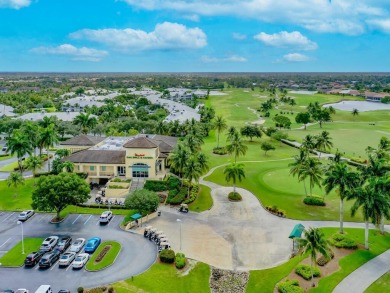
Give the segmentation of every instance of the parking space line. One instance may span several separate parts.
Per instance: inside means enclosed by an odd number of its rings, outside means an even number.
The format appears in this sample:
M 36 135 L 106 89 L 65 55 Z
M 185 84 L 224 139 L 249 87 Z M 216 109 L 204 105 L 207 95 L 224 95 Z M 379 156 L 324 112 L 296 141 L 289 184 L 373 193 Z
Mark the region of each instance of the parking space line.
M 114 215 L 113 217 L 109 222 L 107 226 L 109 226 L 114 219 L 115 217 Z
M 2 212 L 1 211 L 0 216 L 4 214 L 4 212 Z
M 8 241 L 12 239 L 12 237 L 7 240 L 1 245 L 0 244 L 0 248 L 4 246 Z
M 1 222 L 4 222 L 13 215 L 16 213 L 14 211 L 13 213 L 9 215 L 9 216 L 2 220 L 4 221 Z
M 66 269 L 67 272 L 68 270 L 73 264 L 73 260 L 72 263 L 70 263 Z
M 59 260 L 57 260 L 55 264 L 54 263 L 50 269 L 51 270 L 53 270 L 55 266 L 59 263 Z
M 99 218 L 96 223 L 95 225 L 98 225 L 100 222 L 100 218 Z
M 39 268 L 39 264 L 36 264 L 35 270 L 38 270 Z
M 76 222 L 81 215 L 81 213 L 72 223 L 72 225 Z
M 90 215 L 86 221 L 85 220 L 84 225 L 88 223 L 87 222 L 91 219 L 92 215 Z

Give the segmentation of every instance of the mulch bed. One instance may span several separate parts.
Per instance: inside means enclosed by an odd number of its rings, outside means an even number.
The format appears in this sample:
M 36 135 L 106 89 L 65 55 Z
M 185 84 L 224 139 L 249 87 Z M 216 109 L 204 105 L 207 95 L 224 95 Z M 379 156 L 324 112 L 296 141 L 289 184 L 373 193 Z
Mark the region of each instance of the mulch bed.
M 212 293 L 245 293 L 247 283 L 249 279 L 249 272 L 242 272 L 225 270 L 214 268 L 212 266 L 212 270 L 210 278 L 210 288 Z

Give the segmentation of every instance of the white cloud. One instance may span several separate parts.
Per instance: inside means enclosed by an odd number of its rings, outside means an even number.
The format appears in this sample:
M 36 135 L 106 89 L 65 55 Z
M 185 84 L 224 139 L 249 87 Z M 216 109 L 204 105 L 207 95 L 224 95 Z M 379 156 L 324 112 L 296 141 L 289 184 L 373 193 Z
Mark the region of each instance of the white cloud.
M 185 19 L 187 19 L 194 22 L 199 22 L 200 20 L 200 19 L 199 15 L 195 14 L 189 14 L 181 16 Z
M 385 19 L 389 17 L 389 9 L 388 0 L 339 0 L 335 1 L 321 0 L 242 0 L 214 0 L 212 1 L 206 0 L 121 0 L 136 8 L 150 10 L 168 10 L 183 13 L 192 13 L 203 16 L 233 16 L 248 19 L 254 19 L 270 23 L 276 23 L 291 24 L 300 26 L 316 32 L 339 33 L 350 35 L 358 35 L 364 33 L 367 29 L 367 20 L 374 18 Z
M 248 37 L 244 34 L 234 32 L 232 35 L 233 39 L 238 40 L 244 40 Z
M 301 62 L 310 61 L 311 59 L 311 58 L 305 55 L 298 53 L 291 53 L 283 56 L 283 60 L 285 61 L 294 62 Z
M 31 4 L 31 0 L 0 0 L 0 8 L 9 8 L 18 9 L 29 6 Z
M 108 51 L 99 50 L 91 48 L 84 47 L 78 48 L 72 45 L 68 44 L 63 44 L 56 47 L 39 47 L 31 49 L 31 51 L 38 54 L 49 55 L 59 55 L 72 57 L 72 60 L 97 62 L 103 58 L 108 55 Z
M 142 30 L 136 30 L 131 28 L 123 29 L 98 29 L 100 30 L 84 29 L 70 34 L 70 37 L 76 39 L 85 39 L 96 42 L 103 43 L 120 50 L 131 50 L 135 51 L 161 49 L 195 49 L 205 47 L 207 44 L 207 36 L 200 28 L 187 28 L 186 26 L 176 23 L 165 22 L 157 25 L 156 26 L 153 32 L 146 32 Z
M 255 39 L 260 41 L 267 45 L 271 46 L 280 47 L 293 47 L 297 49 L 306 50 L 316 50 L 318 47 L 316 43 L 310 40 L 305 36 L 303 36 L 299 31 L 294 31 L 290 33 L 286 31 L 282 31 L 278 33 L 269 34 L 262 32 L 254 36 Z
M 204 63 L 208 63 L 227 62 L 246 62 L 247 60 L 246 58 L 241 56 L 236 55 L 233 55 L 222 58 L 213 57 L 207 56 L 203 56 L 201 57 L 201 61 Z
M 390 33 L 390 18 L 386 19 L 378 19 L 370 20 L 368 21 L 369 25 L 374 28 L 384 32 L 386 33 Z

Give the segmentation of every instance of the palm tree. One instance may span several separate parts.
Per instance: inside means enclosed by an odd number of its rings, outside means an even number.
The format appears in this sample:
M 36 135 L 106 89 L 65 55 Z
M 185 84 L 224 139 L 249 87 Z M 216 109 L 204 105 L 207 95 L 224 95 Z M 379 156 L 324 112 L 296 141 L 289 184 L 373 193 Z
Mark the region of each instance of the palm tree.
M 301 147 L 302 148 L 308 152 L 310 152 L 315 149 L 316 145 L 316 138 L 314 136 L 310 135 L 306 135 L 306 136 L 302 142 Z
M 325 131 L 322 131 L 316 138 L 316 142 L 315 147 L 320 151 L 319 154 L 319 158 L 321 154 L 321 151 L 325 151 L 331 149 L 333 146 L 333 144 L 329 135 L 329 132 Z
M 7 184 L 7 186 L 10 187 L 13 185 L 14 187 L 15 188 L 19 186 L 20 185 L 24 185 L 25 181 L 25 180 L 21 174 L 22 173 L 16 172 L 11 172 L 7 179 L 6 178 Z
M 170 164 L 170 166 L 174 171 L 178 172 L 179 177 L 181 177 L 183 173 L 189 157 L 189 151 L 186 146 L 185 146 L 181 143 L 179 143 L 175 148 L 169 155 L 168 159 Z
M 196 156 L 197 157 L 197 161 L 200 166 L 202 172 L 204 172 L 208 171 L 209 167 L 208 164 L 208 160 L 207 156 L 203 153 L 202 152 L 198 152 Z
M 352 115 L 355 116 L 357 116 L 359 114 L 359 110 L 355 108 L 352 110 Z
M 184 178 L 188 179 L 189 183 L 188 184 L 188 198 L 190 194 L 190 189 L 192 184 L 192 180 L 198 181 L 201 175 L 202 171 L 201 167 L 196 158 L 197 157 L 192 156 L 187 162 L 186 166 L 184 168 Z
M 36 171 L 37 169 L 41 169 L 43 166 L 43 162 L 44 162 L 42 158 L 38 156 L 29 156 L 25 161 L 25 165 L 28 170 L 32 170 L 33 176 L 34 177 L 35 177 Z
M 21 128 L 22 130 L 22 131 L 31 143 L 32 146 L 34 150 L 34 155 L 36 152 L 36 147 L 38 146 L 39 134 L 39 128 L 37 124 L 30 121 L 25 121 Z
M 96 117 L 92 116 L 91 117 L 89 113 L 80 113 L 79 115 L 74 118 L 73 123 L 80 126 L 83 134 L 87 134 L 89 130 L 93 128 L 97 125 L 98 121 L 97 121 Z
M 227 141 L 229 141 L 233 140 L 237 133 L 238 133 L 237 129 L 233 126 L 231 126 L 230 128 L 229 126 L 227 137 Z
M 311 272 L 312 286 L 315 287 L 313 275 L 313 265 L 316 265 L 317 253 L 321 253 L 324 257 L 329 259 L 331 251 L 328 243 L 323 232 L 317 228 L 310 228 L 304 231 L 304 238 L 300 238 L 299 241 L 300 245 L 303 247 L 302 254 L 309 253 L 311 262 Z
M 304 179 L 306 178 L 302 178 L 303 172 L 303 167 L 308 157 L 306 150 L 300 149 L 300 151 L 299 155 L 294 156 L 294 162 L 289 164 L 290 170 L 290 174 L 293 175 L 294 178 L 296 174 L 298 177 L 298 181 L 303 181 L 304 184 L 305 194 L 307 197 L 307 190 L 305 181 Z
M 355 216 L 356 212 L 361 208 L 361 209 L 365 223 L 365 247 L 368 251 L 369 247 L 368 237 L 369 235 L 369 222 L 371 219 L 373 223 L 377 225 L 381 222 L 382 215 L 389 219 L 390 215 L 389 211 L 390 207 L 388 195 L 381 192 L 376 187 L 377 182 L 378 178 L 371 178 L 366 186 L 359 187 L 354 189 L 350 191 L 348 195 L 348 199 L 356 199 L 351 209 L 351 215 Z
M 60 149 L 56 150 L 55 155 L 60 159 L 64 159 L 62 158 L 66 157 L 70 155 L 70 150 L 66 149 Z
M 290 107 L 291 105 L 291 110 L 292 108 L 292 107 L 296 105 L 296 103 L 295 99 L 290 99 L 289 102 Z
M 159 121 L 156 126 L 156 133 L 162 135 L 166 133 L 166 126 L 165 122 L 161 121 Z
M 322 171 L 321 167 L 321 163 L 318 159 L 309 157 L 305 162 L 302 167 L 302 172 L 301 176 L 303 181 L 306 177 L 310 177 L 309 178 L 310 196 L 312 196 L 312 190 L 315 185 L 316 185 L 321 188 L 321 182 L 323 169 Z
M 219 143 L 220 133 L 227 128 L 226 120 L 221 116 L 217 116 L 215 119 L 214 124 L 215 129 L 216 127 L 217 133 L 217 148 L 219 147 Z
M 340 199 L 340 233 L 344 234 L 343 227 L 344 205 L 344 200 L 347 196 L 348 192 L 355 187 L 359 179 L 359 177 L 357 173 L 351 171 L 345 162 L 339 162 L 334 164 L 327 170 L 325 174 L 325 178 L 323 182 L 325 189 L 326 195 L 330 192 L 335 189 Z
M 231 182 L 229 181 L 232 180 L 234 188 L 234 194 L 236 191 L 236 185 L 237 179 L 240 183 L 244 177 L 245 179 L 244 164 L 240 163 L 232 163 L 228 165 L 227 165 L 224 170 L 225 178 L 227 182 Z
M 47 127 L 43 129 L 42 130 L 40 137 L 42 138 L 40 140 L 42 144 L 46 149 L 47 150 L 48 166 L 48 170 L 50 173 L 50 158 L 49 149 L 55 145 L 59 141 L 59 137 L 57 132 L 54 127 L 56 126 L 53 124 L 52 124 Z
M 74 168 L 74 166 L 73 162 L 67 161 L 66 161 L 61 164 L 62 168 L 63 168 L 67 171 L 66 172 L 72 173 L 70 172 L 73 172 Z
M 39 120 L 39 125 L 44 128 L 46 128 L 50 125 L 52 124 L 56 124 L 57 120 L 57 117 L 55 116 L 44 116 L 42 120 L 40 122 Z
M 187 146 L 191 153 L 195 153 L 199 151 L 201 148 L 202 143 L 203 145 L 203 138 L 198 137 L 200 136 L 196 136 L 194 135 L 190 134 L 186 136 L 184 140 L 185 145 Z
M 245 155 L 248 148 L 242 141 L 240 135 L 237 133 L 235 133 L 235 134 L 228 145 L 226 147 L 227 152 L 230 154 L 234 154 L 234 162 L 236 162 L 238 156 L 239 157 L 241 155 Z
M 28 139 L 21 130 L 14 130 L 12 133 L 11 137 L 7 140 L 6 145 L 11 155 L 12 155 L 16 154 L 18 161 L 19 168 L 21 175 L 23 171 L 23 163 L 22 158 L 27 154 L 31 155 L 33 151 L 33 147 Z

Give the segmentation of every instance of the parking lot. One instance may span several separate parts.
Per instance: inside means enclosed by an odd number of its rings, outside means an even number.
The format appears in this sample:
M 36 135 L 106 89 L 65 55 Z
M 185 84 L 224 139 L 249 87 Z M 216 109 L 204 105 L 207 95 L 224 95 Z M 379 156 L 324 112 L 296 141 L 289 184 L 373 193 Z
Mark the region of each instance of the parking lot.
M 111 267 L 99 272 L 88 272 L 84 269 L 74 270 L 70 267 L 59 267 L 57 262 L 48 269 L 41 269 L 37 266 L 30 268 L 10 268 L 0 267 L 0 289 L 13 288 L 11 289 L 26 288 L 33 291 L 43 284 L 50 284 L 55 292 L 61 289 L 67 289 L 74 293 L 79 286 L 87 288 L 119 281 L 141 273 L 151 266 L 154 262 L 157 254 L 156 246 L 151 242 L 145 239 L 140 235 L 122 231 L 119 226 L 124 216 L 114 216 L 108 224 L 99 225 L 99 215 L 77 214 L 71 214 L 60 224 L 50 224 L 49 222 L 55 214 L 36 214 L 23 223 L 24 237 L 36 237 L 45 238 L 51 235 L 60 236 L 68 235 L 75 239 L 81 237 L 87 239 L 95 236 L 100 237 L 102 241 L 115 240 L 122 244 L 122 249 L 116 261 Z M 0 257 L 21 240 L 21 226 L 17 224 L 18 212 L 0 212 Z M 26 256 L 31 251 L 26 251 Z

